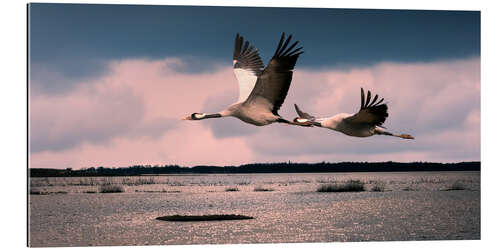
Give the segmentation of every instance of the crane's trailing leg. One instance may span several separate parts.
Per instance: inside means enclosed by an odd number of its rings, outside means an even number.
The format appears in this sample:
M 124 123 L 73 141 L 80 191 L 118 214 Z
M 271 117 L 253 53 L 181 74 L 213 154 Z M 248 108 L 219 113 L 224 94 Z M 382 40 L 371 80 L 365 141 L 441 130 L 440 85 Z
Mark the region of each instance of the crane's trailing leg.
M 408 134 L 394 134 L 377 127 L 375 130 L 375 134 L 382 135 L 386 135 L 390 136 L 399 137 L 405 139 L 414 139 L 414 137 Z

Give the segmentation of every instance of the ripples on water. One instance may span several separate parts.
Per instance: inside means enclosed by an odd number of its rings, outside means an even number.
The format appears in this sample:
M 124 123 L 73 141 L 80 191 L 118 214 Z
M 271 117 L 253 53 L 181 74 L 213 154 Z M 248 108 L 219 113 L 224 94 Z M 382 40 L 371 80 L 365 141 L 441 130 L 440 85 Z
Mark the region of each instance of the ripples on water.
M 480 172 L 413 172 L 409 173 L 325 173 L 303 174 L 248 174 L 186 175 L 117 177 L 30 178 L 30 189 L 47 195 L 30 195 L 30 245 L 35 246 L 138 245 L 161 244 L 196 244 L 351 241 L 392 240 L 480 239 Z M 196 222 L 174 222 L 156 221 L 156 217 L 174 214 L 192 215 L 215 214 L 241 214 L 256 217 L 252 220 Z M 334 183 L 344 183 L 350 180 L 359 180 L 365 183 L 366 192 L 328 193 L 315 192 L 320 185 Z M 124 193 L 100 194 L 99 187 L 107 184 L 121 185 Z M 370 192 L 375 185 L 383 185 L 383 192 Z M 225 192 L 229 188 L 236 188 L 236 192 Z M 257 192 L 264 189 L 268 192 Z

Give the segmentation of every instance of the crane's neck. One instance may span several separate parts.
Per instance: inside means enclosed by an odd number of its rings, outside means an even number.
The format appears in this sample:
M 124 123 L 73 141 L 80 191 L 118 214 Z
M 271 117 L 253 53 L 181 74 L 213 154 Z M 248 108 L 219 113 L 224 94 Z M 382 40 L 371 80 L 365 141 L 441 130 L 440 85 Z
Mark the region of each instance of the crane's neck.
M 219 118 L 223 117 L 232 116 L 234 112 L 228 109 L 227 109 L 220 112 L 211 114 L 201 113 L 195 113 L 192 115 L 196 116 L 196 120 L 206 119 L 211 118 Z
M 226 109 L 220 112 L 216 113 L 209 114 L 205 113 L 192 113 L 191 115 L 184 118 L 182 119 L 187 120 L 201 120 L 211 118 L 217 118 L 229 116 L 233 116 L 237 110 L 237 105 L 241 105 L 238 103 L 232 105 Z
M 191 115 L 191 119 L 194 120 L 199 120 L 211 118 L 219 118 L 223 116 L 219 113 L 210 114 L 202 113 L 194 113 Z
M 242 103 L 238 102 L 231 104 L 228 108 L 222 111 L 218 112 L 222 117 L 233 116 L 237 115 L 237 112 L 238 114 L 241 107 Z
M 228 109 L 224 110 L 218 113 L 221 117 L 223 117 L 232 116 L 234 112 Z

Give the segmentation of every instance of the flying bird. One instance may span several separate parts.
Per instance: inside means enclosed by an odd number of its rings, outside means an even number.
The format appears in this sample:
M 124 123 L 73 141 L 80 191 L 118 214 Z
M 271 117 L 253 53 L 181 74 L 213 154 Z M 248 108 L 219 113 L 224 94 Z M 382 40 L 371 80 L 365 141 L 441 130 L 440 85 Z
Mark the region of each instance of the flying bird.
M 295 104 L 296 113 L 300 116 L 293 120 L 295 125 L 306 126 L 316 126 L 331 129 L 345 134 L 350 136 L 361 137 L 368 137 L 374 135 L 383 135 L 399 137 L 405 139 L 415 139 L 411 135 L 405 134 L 396 134 L 386 131 L 382 125 L 388 116 L 387 109 L 388 109 L 387 104 L 383 103 L 384 97 L 377 102 L 378 98 L 377 94 L 371 101 L 371 92 L 367 91 L 366 100 L 363 88 L 361 88 L 361 106 L 358 112 L 354 114 L 341 113 L 328 118 L 317 118 L 309 114 L 304 112 Z
M 238 34 L 236 35 L 233 59 L 233 69 L 239 85 L 239 97 L 237 102 L 231 105 L 226 109 L 217 113 L 210 114 L 204 113 L 194 113 L 182 119 L 187 120 L 200 120 L 210 118 L 216 118 L 232 116 L 237 118 L 245 122 L 258 126 L 262 126 L 277 122 L 289 124 L 294 124 L 283 118 L 277 113 L 283 103 L 289 89 L 292 78 L 293 71 L 299 55 L 303 53 L 302 47 L 295 48 L 299 41 L 290 44 L 292 38 L 291 34 L 285 41 L 285 35 L 283 32 L 281 38 L 273 56 L 265 69 L 257 49 L 242 37 Z

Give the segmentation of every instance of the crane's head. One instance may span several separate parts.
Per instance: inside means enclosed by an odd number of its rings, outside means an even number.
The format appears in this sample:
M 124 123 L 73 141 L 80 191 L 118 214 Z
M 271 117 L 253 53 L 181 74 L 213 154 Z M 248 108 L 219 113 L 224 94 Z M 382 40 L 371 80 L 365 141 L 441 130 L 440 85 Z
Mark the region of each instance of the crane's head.
M 189 116 L 185 116 L 187 117 L 182 118 L 182 120 L 200 120 L 205 118 L 206 114 L 204 113 L 193 113 Z
M 313 126 L 313 122 L 308 119 L 304 118 L 297 117 L 293 119 L 293 125 L 297 125 L 307 127 L 311 127 Z

